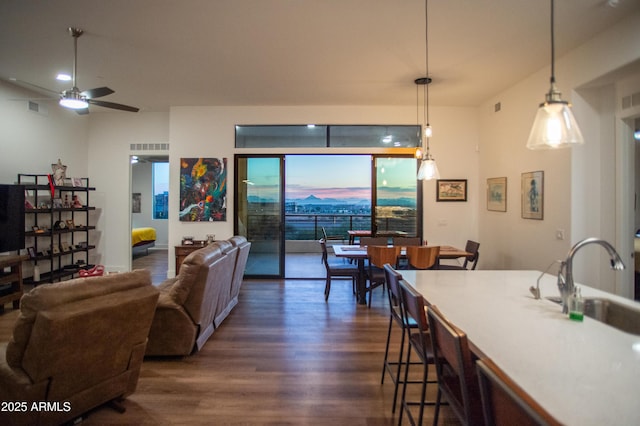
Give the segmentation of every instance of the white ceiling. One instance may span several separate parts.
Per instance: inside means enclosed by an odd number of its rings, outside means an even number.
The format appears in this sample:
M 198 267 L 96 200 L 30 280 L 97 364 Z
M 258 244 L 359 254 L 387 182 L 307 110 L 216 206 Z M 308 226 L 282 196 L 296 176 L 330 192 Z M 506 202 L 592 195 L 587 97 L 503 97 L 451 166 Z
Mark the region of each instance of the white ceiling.
M 415 105 L 416 97 L 415 78 L 425 75 L 425 31 L 424 0 L 0 0 L 0 79 L 7 80 L 13 78 L 57 91 L 68 89 L 72 85 L 55 81 L 58 71 L 72 72 L 73 42 L 66 27 L 80 27 L 86 32 L 78 41 L 78 87 L 82 90 L 106 85 L 117 92 L 100 100 L 136 105 L 144 111 L 167 111 L 170 106 L 229 105 Z M 430 104 L 445 106 L 473 106 L 550 64 L 549 1 L 537 0 L 430 0 L 429 5 L 429 69 L 434 82 L 430 87 Z M 617 8 L 609 6 L 607 0 L 556 0 L 556 57 L 578 46 L 621 19 L 640 10 L 640 0 L 618 0 Z M 110 110 L 92 106 L 94 112 Z M 562 91 L 562 75 L 556 76 Z M 541 87 L 541 101 L 547 87 Z

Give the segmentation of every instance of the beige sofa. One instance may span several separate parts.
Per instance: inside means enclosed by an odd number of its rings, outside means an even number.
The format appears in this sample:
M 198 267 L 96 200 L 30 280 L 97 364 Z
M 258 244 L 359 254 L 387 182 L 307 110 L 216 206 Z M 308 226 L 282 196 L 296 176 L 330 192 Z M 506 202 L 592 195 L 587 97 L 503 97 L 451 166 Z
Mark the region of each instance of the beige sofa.
M 149 336 L 146 356 L 180 356 L 189 355 L 200 350 L 215 330 L 228 315 L 236 304 L 250 246 L 244 237 L 237 236 L 228 240 L 218 241 L 193 252 L 186 257 L 181 265 L 179 274 L 175 277 L 167 280 L 158 287 L 161 293 Z
M 13 404 L 0 412 L 0 425 L 55 425 L 69 421 L 98 406 L 110 401 L 121 399 L 135 391 L 149 332 L 159 294 L 151 284 L 150 272 L 143 270 L 90 278 L 82 278 L 36 287 L 21 298 L 20 315 L 16 322 L 11 340 L 0 344 L 0 401 Z

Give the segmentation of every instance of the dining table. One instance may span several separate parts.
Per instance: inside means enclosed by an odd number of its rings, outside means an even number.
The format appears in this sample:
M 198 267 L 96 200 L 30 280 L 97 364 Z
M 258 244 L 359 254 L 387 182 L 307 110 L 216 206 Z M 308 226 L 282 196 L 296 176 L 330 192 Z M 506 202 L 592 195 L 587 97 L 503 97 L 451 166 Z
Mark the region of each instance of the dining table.
M 355 244 L 341 245 L 336 244 L 331 246 L 336 257 L 351 259 L 357 262 L 359 273 L 356 282 L 358 304 L 366 304 L 366 285 L 365 262 L 367 258 L 367 247 Z M 455 259 L 468 256 L 472 254 L 462 249 L 447 245 L 441 245 L 439 259 Z M 401 250 L 401 258 L 406 256 L 406 250 L 403 246 Z

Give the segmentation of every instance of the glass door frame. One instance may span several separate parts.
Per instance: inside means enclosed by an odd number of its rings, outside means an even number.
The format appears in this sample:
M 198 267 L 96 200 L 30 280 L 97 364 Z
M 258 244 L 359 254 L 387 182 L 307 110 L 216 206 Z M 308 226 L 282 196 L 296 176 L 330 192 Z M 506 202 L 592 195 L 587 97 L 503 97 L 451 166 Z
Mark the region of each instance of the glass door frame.
M 414 159 L 416 164 L 415 171 L 416 177 L 420 164 L 420 160 L 416 160 L 414 156 L 406 154 L 375 154 L 371 154 L 371 175 L 372 179 L 371 198 L 371 227 L 372 235 L 376 235 L 377 231 L 377 223 L 376 208 L 378 199 L 377 194 L 378 183 L 377 180 L 376 159 L 381 158 L 399 158 Z M 425 240 L 423 234 L 423 218 L 424 214 L 423 195 L 423 186 L 422 181 L 417 181 L 416 190 L 416 236 L 421 238 L 421 242 Z
M 279 252 L 278 267 L 278 272 L 275 274 L 253 274 L 255 275 L 246 274 L 245 276 L 249 278 L 275 278 L 279 279 L 284 278 L 285 268 L 285 229 L 284 225 L 285 217 L 284 182 L 285 184 L 285 154 L 234 154 L 235 183 L 234 200 L 234 211 L 235 209 L 233 228 L 234 226 L 234 235 L 241 235 L 247 237 L 240 229 L 239 220 L 240 193 L 239 189 L 243 182 L 243 178 L 240 174 L 239 162 L 243 159 L 260 158 L 273 158 L 279 160 L 279 207 L 278 232 L 276 233 L 279 237 L 279 241 L 277 244 Z M 251 251 L 249 255 L 251 258 Z

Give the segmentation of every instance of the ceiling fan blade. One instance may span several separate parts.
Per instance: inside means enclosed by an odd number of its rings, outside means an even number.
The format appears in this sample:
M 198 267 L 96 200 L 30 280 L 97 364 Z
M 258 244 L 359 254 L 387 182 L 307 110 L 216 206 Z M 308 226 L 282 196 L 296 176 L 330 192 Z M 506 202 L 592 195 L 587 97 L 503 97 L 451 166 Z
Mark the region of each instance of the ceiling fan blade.
M 51 94 L 53 98 L 54 97 L 58 97 L 61 93 L 32 83 L 31 83 L 13 78 L 5 80 L 14 85 L 35 91 L 45 95 Z
M 139 108 L 111 102 L 96 100 L 91 99 L 87 99 L 87 102 L 90 104 L 118 110 L 133 112 L 138 112 Z
M 87 99 L 91 99 L 106 96 L 115 93 L 113 90 L 107 87 L 98 87 L 81 92 L 81 95 L 85 96 Z

